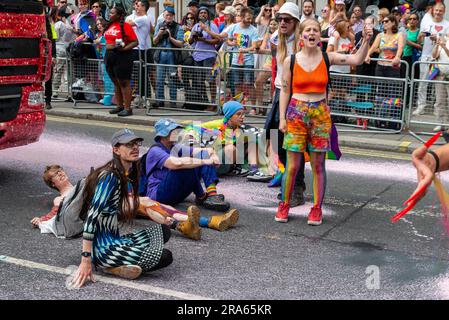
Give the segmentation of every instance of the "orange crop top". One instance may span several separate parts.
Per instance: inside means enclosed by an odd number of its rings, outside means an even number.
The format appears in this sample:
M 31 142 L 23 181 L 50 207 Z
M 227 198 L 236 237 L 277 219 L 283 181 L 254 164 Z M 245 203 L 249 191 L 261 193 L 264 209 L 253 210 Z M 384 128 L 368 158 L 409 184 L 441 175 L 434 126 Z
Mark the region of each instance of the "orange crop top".
M 323 57 L 319 64 L 313 71 L 309 72 L 306 71 L 295 61 L 292 78 L 293 82 L 292 90 L 293 90 L 292 94 L 299 93 L 325 93 L 327 89 L 328 81 L 328 74 L 326 64 Z

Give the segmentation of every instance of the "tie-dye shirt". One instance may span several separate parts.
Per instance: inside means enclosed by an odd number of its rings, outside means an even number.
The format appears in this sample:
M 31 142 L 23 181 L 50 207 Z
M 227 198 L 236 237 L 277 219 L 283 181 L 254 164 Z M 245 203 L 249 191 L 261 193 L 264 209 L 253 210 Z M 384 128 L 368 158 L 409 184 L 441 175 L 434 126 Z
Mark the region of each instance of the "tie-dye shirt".
M 246 49 L 251 47 L 253 42 L 258 41 L 259 39 L 257 28 L 251 25 L 247 28 L 242 28 L 240 22 L 231 26 L 227 33 L 229 39 L 235 39 L 237 43 L 237 46 L 232 47 L 232 51 L 237 51 L 241 48 Z M 254 53 L 247 53 L 242 55 L 243 59 L 242 60 L 239 54 L 233 54 L 232 65 L 249 66 L 254 66 Z

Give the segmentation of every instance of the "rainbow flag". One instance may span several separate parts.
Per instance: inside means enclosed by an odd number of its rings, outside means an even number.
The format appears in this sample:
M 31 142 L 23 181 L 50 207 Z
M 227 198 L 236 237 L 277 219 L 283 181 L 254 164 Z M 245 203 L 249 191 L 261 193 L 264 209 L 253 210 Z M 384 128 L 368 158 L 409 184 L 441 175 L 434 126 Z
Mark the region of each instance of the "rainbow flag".
M 427 79 L 430 80 L 434 80 L 439 73 L 440 70 L 439 69 L 436 64 L 431 64 L 429 70 L 428 76 Z

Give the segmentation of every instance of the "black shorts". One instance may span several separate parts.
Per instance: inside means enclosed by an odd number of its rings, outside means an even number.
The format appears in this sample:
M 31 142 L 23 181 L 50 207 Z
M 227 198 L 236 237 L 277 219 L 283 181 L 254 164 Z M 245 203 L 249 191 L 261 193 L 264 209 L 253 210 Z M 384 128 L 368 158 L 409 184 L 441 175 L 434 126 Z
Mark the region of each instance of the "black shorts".
M 133 69 L 133 55 L 132 50 L 119 52 L 114 50 L 107 50 L 105 57 L 105 64 L 106 70 L 109 75 L 111 79 L 127 80 L 131 80 Z

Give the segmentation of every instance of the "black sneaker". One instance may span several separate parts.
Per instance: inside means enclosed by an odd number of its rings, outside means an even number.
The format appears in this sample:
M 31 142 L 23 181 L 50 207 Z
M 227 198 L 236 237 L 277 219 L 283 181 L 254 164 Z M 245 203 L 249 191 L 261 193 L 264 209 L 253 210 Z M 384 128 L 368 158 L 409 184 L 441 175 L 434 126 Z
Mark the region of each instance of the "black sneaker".
M 124 107 L 118 107 L 114 108 L 115 109 L 109 111 L 110 114 L 117 114 L 124 110 Z
M 230 209 L 230 204 L 224 200 L 223 196 L 216 194 L 218 195 L 209 196 L 203 201 L 198 204 L 207 209 L 209 209 L 215 211 L 225 212 Z
M 240 176 L 244 177 L 248 176 L 249 173 L 250 175 L 250 171 L 246 169 L 239 165 L 235 165 L 233 169 L 229 172 L 228 171 L 227 175 L 232 176 Z
M 273 179 L 273 175 L 269 175 L 265 174 L 258 169 L 254 171 L 251 171 L 247 177 L 247 180 L 251 181 L 262 182 L 268 182 Z
M 47 102 L 45 106 L 45 109 L 48 110 L 52 109 L 52 107 L 51 103 Z
M 133 113 L 131 109 L 125 109 L 121 111 L 117 114 L 117 115 L 121 117 L 131 116 Z

